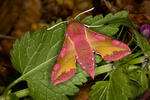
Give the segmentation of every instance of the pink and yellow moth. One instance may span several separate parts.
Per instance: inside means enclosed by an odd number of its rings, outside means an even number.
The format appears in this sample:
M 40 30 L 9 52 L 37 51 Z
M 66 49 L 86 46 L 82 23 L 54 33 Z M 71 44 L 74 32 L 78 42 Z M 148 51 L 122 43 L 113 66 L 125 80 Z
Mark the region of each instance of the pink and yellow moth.
M 67 25 L 64 43 L 61 51 L 57 59 L 57 60 L 56 64 L 55 64 L 51 74 L 51 81 L 53 85 L 55 85 L 66 81 L 73 77 L 76 72 L 76 66 L 75 61 L 77 61 L 88 74 L 94 79 L 95 65 L 94 53 L 92 52 L 95 52 L 101 55 L 104 60 L 111 61 L 115 61 L 120 59 L 132 53 L 129 47 L 125 44 L 117 40 L 114 40 L 109 37 L 96 32 L 91 30 L 88 28 L 83 24 L 76 20 L 72 20 L 68 22 Z

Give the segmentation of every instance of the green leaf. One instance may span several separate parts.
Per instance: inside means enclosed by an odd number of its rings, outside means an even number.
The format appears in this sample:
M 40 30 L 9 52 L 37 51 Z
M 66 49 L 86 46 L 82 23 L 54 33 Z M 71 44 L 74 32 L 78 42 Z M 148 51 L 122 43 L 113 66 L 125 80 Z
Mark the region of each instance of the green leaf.
M 91 25 L 93 20 L 93 17 L 92 16 L 88 16 L 86 17 L 82 20 L 80 21 L 83 23 L 87 25 Z M 101 18 L 100 16 L 100 18 L 99 21 Z M 96 19 L 96 21 L 97 21 L 97 20 Z
M 111 14 L 109 14 L 104 17 L 100 14 L 101 15 L 96 16 L 93 18 L 92 16 L 88 16 L 84 18 L 81 22 L 89 26 L 99 25 L 104 24 L 106 24 L 112 21 L 113 20 L 115 20 L 123 18 L 123 19 L 126 18 L 127 18 L 128 14 L 128 12 L 124 11 L 120 11 L 122 12 L 119 12 L 115 14 L 114 15 L 110 13 Z M 91 29 L 97 32 L 111 37 L 116 34 L 119 30 L 119 28 L 118 28 L 121 24 L 119 23 L 115 24 L 117 23 L 112 23 L 108 25 L 104 25 L 100 27 L 92 27 Z
M 102 57 L 99 55 L 95 53 L 94 56 L 95 54 L 95 64 L 97 64 L 101 62 L 102 61 Z
M 133 27 L 133 25 L 131 21 L 126 17 L 127 18 L 122 18 L 114 19 L 108 22 L 110 24 L 121 24 L 129 27 Z
M 96 25 L 103 24 L 107 23 L 112 20 L 122 18 L 127 18 L 128 16 L 128 12 L 126 11 L 121 11 L 115 14 L 114 15 L 110 13 L 108 14 L 102 19 L 92 23 L 92 25 Z
M 56 59 L 57 56 L 59 52 L 60 47 L 61 49 L 61 44 L 63 43 L 64 31 L 63 27 L 59 27 L 58 29 L 47 31 L 45 26 L 41 31 L 42 32 L 35 32 L 31 37 L 29 33 L 26 33 L 25 36 L 23 36 L 20 42 L 17 40 L 13 48 L 14 50 L 11 51 L 11 54 L 12 58 L 11 58 L 13 65 L 17 71 L 18 70 L 20 73 L 24 74 L 32 70 L 37 68 L 40 65 L 46 63 L 46 61 L 50 60 L 51 58 Z
M 110 37 L 116 34 L 119 30 L 118 26 L 119 28 L 118 24 L 108 24 L 110 25 L 106 25 L 99 27 L 97 27 L 93 28 L 95 27 L 91 28 L 91 29 L 99 33 L 101 33 L 105 35 L 110 36 Z
M 147 90 L 148 90 L 149 86 L 149 81 L 145 73 L 139 68 L 138 68 L 131 70 L 130 67 L 127 71 L 125 67 L 129 68 L 126 66 L 123 67 L 117 68 L 118 69 L 111 73 L 109 81 L 102 81 L 96 82 L 96 84 L 92 86 L 92 89 L 89 94 L 90 98 L 90 100 L 126 100 L 133 99 L 133 100 L 138 96 L 142 94 Z
M 150 45 L 146 39 L 146 38 L 139 34 L 138 30 L 137 32 L 135 28 L 132 28 L 133 32 L 134 33 L 137 40 L 137 44 L 143 51 L 143 53 L 144 51 L 146 55 L 147 54 L 150 60 Z
M 9 93 L 9 99 L 7 100 L 19 100 L 19 99 L 15 94 L 11 93 Z
M 144 61 L 144 59 L 138 60 L 137 63 L 136 62 L 134 62 L 134 60 L 138 59 L 138 57 L 141 57 L 143 55 L 143 52 L 140 51 L 133 54 L 131 54 L 118 61 L 116 61 L 114 62 L 114 65 L 121 65 L 121 64 L 131 64 L 134 63 L 134 64 L 140 63 Z M 133 62 L 132 62 L 133 61 Z
M 34 100 L 30 97 L 26 97 L 22 100 Z
M 18 39 L 14 45 L 13 50 L 11 50 L 11 60 L 15 69 L 19 71 L 22 75 L 21 77 L 22 79 L 27 81 L 30 92 L 30 95 L 36 100 L 53 100 L 51 99 L 58 100 L 64 98 L 64 99 L 67 98 L 64 94 L 61 94 L 61 89 L 65 87 L 58 86 L 60 87 L 60 88 L 52 86 L 50 79 L 51 72 L 54 64 L 62 46 L 64 38 L 65 25 L 63 24 L 60 25 L 48 31 L 46 27 L 43 28 L 40 32 L 38 31 L 34 33 L 33 34 L 31 37 L 29 33 L 26 33 L 19 42 Z M 68 84 L 68 89 L 70 87 Z M 73 88 L 74 87 L 73 85 L 71 89 Z M 59 20 L 57 23 L 60 22 Z M 50 94 L 47 96 L 45 95 Z M 67 85 L 65 85 L 66 86 L 67 88 Z M 57 90 L 55 89 L 58 88 Z
M 89 92 L 90 98 L 90 100 L 128 100 L 128 97 L 132 94 L 130 88 L 130 86 L 128 84 L 129 81 L 125 74 L 122 70 L 121 68 L 111 73 L 111 75 L 109 81 L 102 81 L 96 82 L 96 83 L 93 87 L 92 85 L 92 89 L 90 93 Z
M 89 96 L 90 96 L 90 100 L 106 100 L 106 93 L 108 88 L 109 82 L 107 81 L 98 81 L 100 82 L 96 82 L 96 84 L 92 86 L 92 91 L 90 91 Z
M 138 69 L 134 69 L 136 70 L 133 70 L 129 72 L 127 73 L 129 74 L 127 74 L 129 78 L 131 81 L 129 82 L 131 86 L 132 92 L 132 96 L 129 98 L 133 98 L 132 99 L 142 94 L 147 90 L 148 90 L 149 86 L 149 81 L 146 75 L 141 69 L 141 71 Z
M 24 89 L 14 92 L 13 92 L 18 98 L 22 98 L 28 96 L 29 94 L 29 89 L 27 88 L 28 89 Z

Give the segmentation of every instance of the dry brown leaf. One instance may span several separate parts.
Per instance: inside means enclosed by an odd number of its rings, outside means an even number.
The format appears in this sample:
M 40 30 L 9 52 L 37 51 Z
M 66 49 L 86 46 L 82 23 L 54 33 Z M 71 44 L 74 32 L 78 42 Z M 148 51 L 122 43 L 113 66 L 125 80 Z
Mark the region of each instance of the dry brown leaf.
M 31 28 L 31 32 L 35 32 L 33 31 L 38 30 L 42 29 L 43 26 L 45 26 L 49 27 L 49 25 L 45 23 L 39 23 L 37 24 L 32 24 Z
M 9 55 L 10 51 L 11 47 L 12 48 L 14 41 L 15 40 L 6 39 L 4 39 L 0 41 L 1 47 L 1 52 L 4 54 Z
M 0 66 L 0 74 L 3 78 L 4 77 L 8 75 L 8 71 L 7 70 L 5 66 L 4 68 L 1 64 Z
M 150 24 L 150 16 L 142 14 L 129 14 L 129 17 L 132 21 L 135 26 L 135 27 L 139 29 L 141 25 L 145 23 Z
M 92 8 L 92 0 L 57 0 L 57 2 L 61 7 L 62 9 L 60 13 L 60 16 L 70 16 L 74 17 L 80 13 L 90 8 Z M 83 17 L 88 16 L 86 14 L 81 17 Z
M 42 0 L 42 15 L 41 19 L 49 23 L 52 21 L 57 20 L 59 17 L 61 11 L 63 11 L 63 9 L 61 9 L 61 8 L 56 1 L 57 0 Z
M 150 16 L 150 0 L 145 0 L 140 4 L 139 13 L 143 13 L 142 14 Z
M 71 9 L 75 8 L 74 7 L 74 2 L 76 1 L 72 0 L 57 0 L 57 3 L 60 5 L 66 6 Z
M 20 13 L 18 13 L 22 6 L 22 1 L 18 0 L 0 0 L 0 23 L 1 21 L 0 28 L 0 34 L 8 34 L 13 28 L 13 27 L 15 24 L 18 17 L 18 14 Z
M 14 27 L 14 31 L 12 32 L 12 36 L 19 37 L 21 37 L 25 32 L 30 30 L 33 23 L 38 23 L 40 19 L 41 15 L 41 4 L 40 0 L 25 0 L 22 5 L 22 9 L 19 10 L 18 20 L 17 20 L 15 25 Z
M 11 33 L 12 36 L 20 38 L 26 31 L 30 31 L 33 23 L 38 23 L 40 21 L 41 13 L 41 4 L 40 0 L 27 0 L 23 1 L 17 0 L 5 0 L 5 2 L 2 2 L 0 8 L 0 14 L 1 12 L 0 20 L 2 23 L 0 25 L 0 34 L 6 34 Z M 13 40 L 3 39 L 4 40 L 0 40 L 1 50 L 1 52 L 6 53 L 8 56 L 11 48 L 13 44 Z
M 77 97 L 75 100 L 88 100 L 89 98 L 88 94 L 91 88 L 91 85 L 87 84 L 81 87 Z
M 124 8 L 128 5 L 131 5 L 131 3 L 134 7 L 134 2 L 136 1 L 132 0 L 127 0 L 129 1 L 123 0 L 116 0 L 116 5 L 120 8 Z

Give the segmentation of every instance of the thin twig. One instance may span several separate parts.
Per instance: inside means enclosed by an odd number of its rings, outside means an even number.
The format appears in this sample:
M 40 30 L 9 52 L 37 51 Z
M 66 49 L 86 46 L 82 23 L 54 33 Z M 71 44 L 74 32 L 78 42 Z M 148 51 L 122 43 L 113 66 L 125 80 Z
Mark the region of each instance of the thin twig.
M 0 34 L 0 38 L 8 39 L 13 40 L 19 39 L 18 38 L 10 36 Z

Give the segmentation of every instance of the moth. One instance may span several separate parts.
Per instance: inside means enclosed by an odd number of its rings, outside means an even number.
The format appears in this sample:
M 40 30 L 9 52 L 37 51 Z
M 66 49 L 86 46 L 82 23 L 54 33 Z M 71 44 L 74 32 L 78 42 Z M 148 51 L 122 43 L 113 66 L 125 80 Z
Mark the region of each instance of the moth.
M 96 32 L 90 29 L 83 24 L 78 21 L 74 19 L 72 20 L 71 20 L 67 23 L 67 27 L 65 33 L 65 38 L 63 46 L 57 59 L 57 60 L 56 64 L 55 64 L 51 74 L 51 81 L 53 85 L 55 85 L 66 81 L 73 77 L 76 72 L 76 66 L 75 62 L 77 61 L 88 74 L 94 79 L 95 65 L 94 53 L 93 52 L 100 54 L 104 60 L 111 61 L 115 61 L 120 59 L 132 53 L 131 52 L 130 48 L 127 45 L 120 41 L 111 39 L 111 37 L 106 36 Z

